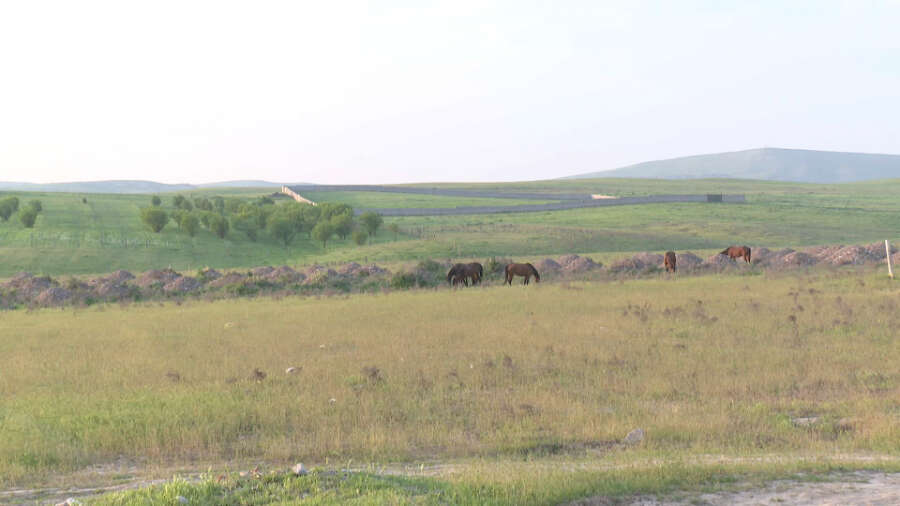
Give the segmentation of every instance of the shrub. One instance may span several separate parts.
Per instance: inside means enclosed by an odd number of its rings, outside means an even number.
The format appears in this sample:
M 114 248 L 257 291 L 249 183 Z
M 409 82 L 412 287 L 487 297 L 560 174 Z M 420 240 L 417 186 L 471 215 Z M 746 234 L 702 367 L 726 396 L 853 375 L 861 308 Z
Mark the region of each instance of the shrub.
M 43 210 L 41 201 L 36 199 L 34 200 L 29 201 L 28 206 L 35 210 L 35 211 L 39 213 Z
M 33 228 L 38 214 L 37 210 L 29 206 L 23 210 L 19 214 L 19 218 L 22 224 L 27 228 Z
M 14 212 L 11 203 L 5 200 L 0 201 L 0 218 L 3 221 L 8 221 L 13 212 Z
M 355 243 L 360 246 L 364 245 L 367 241 L 369 235 L 363 230 L 358 229 L 352 232 L 352 238 Z
M 160 197 L 155 195 L 154 195 L 151 200 L 151 205 L 155 207 L 159 207 L 160 206 L 162 202 Z
M 269 220 L 268 227 L 269 233 L 276 239 L 282 242 L 286 247 L 290 244 L 296 234 L 296 230 L 292 223 L 285 217 L 276 215 L 276 216 Z
M 391 277 L 390 284 L 391 287 L 397 289 L 408 289 L 416 286 L 417 282 L 417 278 L 415 274 L 407 272 L 397 272 Z
M 383 224 L 383 217 L 375 212 L 368 211 L 360 215 L 359 220 L 370 236 L 375 236 L 379 227 Z
M 200 220 L 198 216 L 194 213 L 185 213 L 182 217 L 180 224 L 180 226 L 190 237 L 194 237 L 199 228 Z
M 222 216 L 213 214 L 210 218 L 209 221 L 210 230 L 217 236 L 222 239 L 224 239 L 229 229 L 229 223 L 227 219 Z
M 335 231 L 333 225 L 328 221 L 321 221 L 313 228 L 312 232 L 312 236 L 315 240 L 323 242 L 323 248 L 327 248 L 327 241 L 333 236 Z
M 169 220 L 169 215 L 162 209 L 154 207 L 146 207 L 141 210 L 141 219 L 153 232 L 158 233 L 165 227 Z
M 397 241 L 400 232 L 400 228 L 398 224 L 396 223 L 392 223 L 388 225 L 388 230 L 389 230 L 393 233 L 395 241 L 396 239 Z

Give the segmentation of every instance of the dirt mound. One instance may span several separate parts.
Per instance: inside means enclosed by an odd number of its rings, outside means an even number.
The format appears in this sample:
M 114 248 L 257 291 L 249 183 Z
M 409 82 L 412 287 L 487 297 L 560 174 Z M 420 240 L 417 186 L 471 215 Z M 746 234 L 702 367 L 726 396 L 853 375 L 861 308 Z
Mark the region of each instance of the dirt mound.
M 50 287 L 39 294 L 35 299 L 36 303 L 42 306 L 54 306 L 62 304 L 69 300 L 73 296 L 72 292 L 64 288 L 58 287 Z
M 855 246 L 843 246 L 835 248 L 829 248 L 824 255 L 818 257 L 822 262 L 837 266 L 846 265 L 857 265 L 872 261 L 876 261 L 879 259 L 871 253 L 865 247 L 853 245 Z
M 139 286 L 145 288 L 157 285 L 162 286 L 169 284 L 182 275 L 170 269 L 166 269 L 164 270 L 151 270 L 144 273 L 136 279 L 135 283 Z
M 582 257 L 573 253 L 572 255 L 566 255 L 559 258 L 558 265 L 561 270 L 568 273 L 574 273 L 583 272 L 602 267 L 602 264 L 596 263 L 589 257 Z
M 876 242 L 863 246 L 866 250 L 870 257 L 876 260 L 883 260 L 886 258 L 886 254 L 885 247 L 883 242 Z M 890 250 L 891 256 L 899 251 L 892 243 L 890 246 Z
M 272 270 L 272 271 L 264 277 L 269 281 L 287 283 L 295 282 L 304 280 L 306 277 L 304 274 L 300 273 L 288 266 L 282 266 Z
M 726 255 L 719 254 L 715 254 L 704 260 L 704 265 L 716 268 L 723 268 L 732 267 L 736 265 L 736 261 L 730 258 Z
M 201 287 L 201 283 L 196 278 L 185 276 L 181 276 L 167 283 L 163 286 L 163 290 L 167 293 L 185 293 L 197 290 Z
M 124 270 L 118 270 L 104 277 L 105 280 L 119 282 L 120 284 L 133 279 L 136 277 L 128 271 Z
M 339 267 L 336 271 L 340 274 L 351 275 L 356 275 L 363 269 L 361 265 L 355 262 L 350 262 Z
M 339 276 L 338 272 L 332 269 L 319 265 L 315 265 L 306 270 L 306 278 L 303 282 L 304 285 L 309 285 L 322 284 L 326 282 L 330 279 Z
M 370 276 L 382 275 L 391 274 L 388 270 L 380 267 L 375 264 L 370 265 L 363 268 Z
M 771 265 L 776 266 L 776 262 L 782 266 L 808 266 L 818 264 L 818 259 L 806 253 L 795 251 L 782 256 L 778 256 Z
M 110 300 L 116 300 L 128 297 L 136 293 L 137 289 L 136 287 L 127 285 L 128 284 L 109 280 L 111 281 L 102 281 L 93 284 L 93 293 L 98 297 Z
M 230 272 L 208 283 L 208 286 L 215 288 L 219 288 L 244 282 L 248 277 L 244 274 L 236 272 Z
M 664 259 L 663 255 L 646 252 L 643 252 L 628 258 L 617 261 L 610 266 L 610 270 L 614 272 L 635 271 L 642 271 L 656 268 L 660 268 L 663 264 Z M 679 262 L 681 258 L 676 257 Z
M 205 282 L 213 281 L 222 277 L 222 274 L 218 271 L 209 267 L 206 267 L 200 271 L 200 278 Z
M 23 300 L 29 300 L 33 299 L 46 290 L 55 285 L 50 277 L 46 276 L 36 277 L 29 273 L 19 273 L 6 284 L 7 288 L 15 290 L 17 297 Z
M 270 274 L 276 270 L 270 266 L 259 266 L 261 267 L 256 267 L 250 270 L 251 274 L 256 277 L 266 277 Z
M 549 258 L 544 259 L 539 261 L 534 265 L 537 270 L 542 273 L 550 273 L 559 272 L 561 269 L 561 265 L 555 261 Z
M 700 266 L 703 262 L 702 258 L 690 252 L 683 253 L 677 254 L 676 259 L 676 263 L 677 267 L 682 268 L 694 268 Z

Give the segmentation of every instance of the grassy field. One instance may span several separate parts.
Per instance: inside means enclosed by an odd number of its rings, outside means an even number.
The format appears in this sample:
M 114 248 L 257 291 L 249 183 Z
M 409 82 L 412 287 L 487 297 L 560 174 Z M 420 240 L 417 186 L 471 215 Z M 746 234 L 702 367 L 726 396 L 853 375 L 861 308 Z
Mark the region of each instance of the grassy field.
M 221 470 L 231 462 L 261 461 L 273 464 L 384 463 L 484 459 L 498 470 L 466 473 L 421 485 L 427 491 L 446 486 L 449 494 L 488 494 L 496 504 L 535 503 L 611 490 L 621 494 L 727 480 L 735 473 L 793 472 L 818 458 L 864 455 L 900 456 L 900 362 L 898 286 L 867 268 L 813 271 L 809 273 L 716 276 L 603 283 L 575 283 L 408 292 L 328 298 L 297 298 L 116 306 L 6 313 L 0 321 L 0 478 L 3 485 L 38 483 L 88 466 L 124 460 L 146 467 L 197 461 Z M 416 489 L 418 482 L 359 475 L 360 488 L 394 494 Z M 743 468 L 726 461 L 773 455 L 785 457 Z M 625 434 L 640 426 L 647 437 L 635 447 L 620 444 Z M 551 465 L 509 474 L 516 462 L 548 459 Z M 545 486 L 531 478 L 542 473 L 567 477 Z M 637 462 L 663 463 L 616 472 Z M 613 467 L 580 469 L 578 461 Z M 726 458 L 725 463 L 703 464 L 709 456 Z M 285 374 L 289 366 L 301 368 L 298 374 Z M 338 491 L 323 484 L 322 495 Z
M 793 247 L 837 243 L 864 243 L 900 237 L 900 180 L 833 185 L 718 180 L 688 181 L 610 180 L 603 179 L 472 185 L 445 185 L 449 187 L 541 191 L 578 191 L 624 195 L 656 193 L 695 193 L 718 192 L 747 194 L 747 204 L 659 204 L 547 212 L 492 215 L 388 218 L 386 224 L 397 223 L 402 230 L 398 237 L 383 229 L 370 243 L 360 248 L 348 240 L 331 242 L 327 248 L 301 237 L 285 248 L 264 235 L 257 243 L 232 230 L 224 241 L 205 230 L 192 239 L 171 224 L 159 234 L 152 234 L 139 222 L 138 209 L 150 201 L 147 195 L 87 195 L 88 204 L 81 203 L 82 194 L 17 194 L 24 201 L 39 197 L 45 206 L 34 230 L 25 229 L 14 219 L 0 225 L 0 277 L 8 277 L 22 270 L 45 275 L 103 273 L 119 268 L 137 271 L 170 266 L 179 270 L 193 270 L 201 267 L 240 268 L 266 264 L 309 264 L 315 262 L 371 261 L 394 262 L 426 258 L 557 255 L 571 253 L 604 255 L 637 251 L 716 249 L 734 243 L 773 247 Z M 333 192 L 326 198 L 361 206 L 383 202 L 398 206 L 469 205 L 472 199 L 437 197 L 432 200 L 416 195 Z M 246 189 L 197 193 L 254 196 L 264 194 L 264 190 Z

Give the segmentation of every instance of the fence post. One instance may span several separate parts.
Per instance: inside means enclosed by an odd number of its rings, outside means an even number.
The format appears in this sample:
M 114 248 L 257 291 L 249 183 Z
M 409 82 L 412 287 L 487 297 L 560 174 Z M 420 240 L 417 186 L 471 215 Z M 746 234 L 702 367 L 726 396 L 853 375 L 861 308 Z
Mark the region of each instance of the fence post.
M 892 270 L 891 259 L 891 254 L 890 249 L 889 242 L 886 238 L 885 242 L 886 254 L 886 258 L 888 269 L 889 276 L 892 280 L 894 277 Z

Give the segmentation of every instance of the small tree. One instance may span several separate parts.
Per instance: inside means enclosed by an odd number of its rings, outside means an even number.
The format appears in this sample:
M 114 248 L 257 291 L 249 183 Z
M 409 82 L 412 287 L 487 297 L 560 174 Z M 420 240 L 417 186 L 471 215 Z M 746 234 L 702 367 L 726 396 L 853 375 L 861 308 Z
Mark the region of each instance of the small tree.
M 160 197 L 155 195 L 151 198 L 151 203 L 153 207 L 158 207 L 160 206 L 162 202 Z
M 29 201 L 28 206 L 32 208 L 37 212 L 39 213 L 43 210 L 41 201 L 39 200 L 33 200 Z
M 348 235 L 352 232 L 354 225 L 352 215 L 348 214 L 339 214 L 332 217 L 330 221 L 334 229 L 334 232 L 342 239 L 346 239 Z
M 268 221 L 268 228 L 269 232 L 273 237 L 282 242 L 287 246 L 290 244 L 296 234 L 296 229 L 289 219 L 283 216 L 275 215 Z
M 155 233 L 159 233 L 169 221 L 169 216 L 165 211 L 160 208 L 152 207 L 147 207 L 141 209 L 141 220 Z
M 243 212 L 232 217 L 231 220 L 232 228 L 244 232 L 251 241 L 256 241 L 259 228 L 255 213 L 249 212 Z
M 7 199 L 3 199 L 5 200 L 0 201 L 0 219 L 5 222 L 9 220 L 9 217 L 14 213 L 13 208 L 11 203 Z
M 199 228 L 200 224 L 200 220 L 198 216 L 194 213 L 185 213 L 182 217 L 180 224 L 180 228 L 186 232 L 191 237 L 195 236 Z
M 38 211 L 32 207 L 28 206 L 19 213 L 19 218 L 22 224 L 27 228 L 33 228 L 38 214 Z
M 388 225 L 388 230 L 390 230 L 394 235 L 394 239 L 397 240 L 400 232 L 400 228 L 398 224 L 396 223 L 392 223 Z
M 179 194 L 180 195 L 175 195 L 173 198 L 173 206 L 176 208 L 181 208 L 182 203 L 187 199 L 184 196 Z
M 359 229 L 353 231 L 352 238 L 355 243 L 360 246 L 364 245 L 367 241 L 368 237 L 369 237 L 366 231 Z
M 210 225 L 210 230 L 221 239 L 224 239 L 229 229 L 229 223 L 227 219 L 222 216 L 218 215 L 214 215 L 209 219 Z
M 370 211 L 368 211 L 360 215 L 359 220 L 368 233 L 368 235 L 375 236 L 379 227 L 383 224 L 383 219 L 381 215 Z
M 13 196 L 6 199 L 11 205 L 12 209 L 13 214 L 14 213 L 19 210 L 19 200 L 18 198 Z
M 89 203 L 88 202 L 86 198 L 87 197 L 83 197 L 82 199 L 82 203 L 85 204 Z
M 335 233 L 333 225 L 328 221 L 320 221 L 312 230 L 312 238 L 323 243 L 323 248 L 327 248 L 327 242 Z

